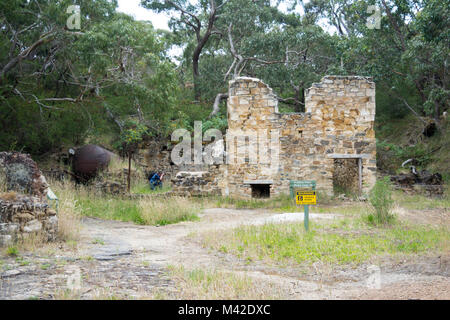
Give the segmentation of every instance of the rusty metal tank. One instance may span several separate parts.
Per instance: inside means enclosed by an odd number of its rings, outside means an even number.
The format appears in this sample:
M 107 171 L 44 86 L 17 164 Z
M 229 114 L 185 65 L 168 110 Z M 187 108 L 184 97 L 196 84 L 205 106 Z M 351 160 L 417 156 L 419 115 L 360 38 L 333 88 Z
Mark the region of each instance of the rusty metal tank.
M 111 160 L 114 155 L 115 154 L 99 146 L 95 145 L 87 145 L 82 147 L 75 150 L 72 158 L 72 168 L 73 172 L 80 181 L 81 182 L 86 182 L 96 177 L 99 171 L 106 168 L 109 164 Z

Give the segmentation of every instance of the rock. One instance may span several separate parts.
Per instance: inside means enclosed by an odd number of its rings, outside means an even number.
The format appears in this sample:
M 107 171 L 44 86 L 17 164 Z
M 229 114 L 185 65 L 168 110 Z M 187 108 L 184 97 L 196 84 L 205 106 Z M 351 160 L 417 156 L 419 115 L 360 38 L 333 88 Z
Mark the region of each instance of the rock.
M 27 223 L 27 222 L 31 221 L 35 219 L 34 215 L 29 212 L 23 212 L 19 214 L 18 213 L 15 217 L 15 220 Z
M 24 154 L 16 152 L 0 152 L 0 166 L 3 170 L 5 175 L 8 189 L 11 190 L 32 195 L 43 199 L 46 195 L 48 185 L 45 178 L 42 174 L 37 165 L 28 154 Z
M 12 234 L 16 233 L 19 229 L 19 224 L 7 223 L 0 223 L 0 234 L 5 235 L 10 234 Z
M 96 184 L 96 188 L 100 190 L 102 192 L 107 194 L 118 195 L 123 195 L 127 193 L 127 185 L 125 184 L 112 181 L 106 181 L 104 182 L 100 182 Z
M 37 232 L 41 231 L 43 226 L 41 222 L 37 220 L 33 220 L 27 223 L 26 224 L 23 229 L 24 232 L 29 233 Z
M 22 272 L 18 270 L 10 270 L 3 272 L 1 275 L 2 278 L 13 277 L 21 274 Z
M 18 194 L 15 199 L 8 201 L 0 198 L 0 235 L 9 236 L 11 237 L 5 237 L 3 243 L 11 243 L 10 238 L 14 241 L 20 234 L 22 232 L 26 235 L 37 232 L 44 232 L 44 237 L 50 241 L 56 239 L 58 227 L 58 219 L 55 211 L 49 208 L 48 204 L 45 202 L 41 202 L 40 198 L 21 194 Z
M 441 174 L 437 173 L 433 174 L 425 170 L 415 174 L 413 173 L 401 174 L 389 177 L 394 184 L 397 188 L 409 193 L 422 194 L 426 196 L 442 196 L 444 192 L 444 188 Z
M 0 235 L 0 246 L 5 246 L 10 245 L 13 241 L 13 239 L 11 235 Z

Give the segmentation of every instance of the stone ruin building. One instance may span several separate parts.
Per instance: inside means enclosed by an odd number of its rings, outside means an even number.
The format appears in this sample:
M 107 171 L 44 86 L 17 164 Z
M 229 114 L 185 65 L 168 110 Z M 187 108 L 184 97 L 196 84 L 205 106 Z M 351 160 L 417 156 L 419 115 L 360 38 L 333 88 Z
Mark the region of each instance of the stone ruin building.
M 305 93 L 305 113 L 280 113 L 278 109 L 278 101 L 271 88 L 259 79 L 244 77 L 237 78 L 229 82 L 229 97 L 227 102 L 228 128 L 225 138 L 227 163 L 220 165 L 205 166 L 199 170 L 174 168 L 181 172 L 172 175 L 174 193 L 194 195 L 213 194 L 242 198 L 265 197 L 289 193 L 290 180 L 316 180 L 318 189 L 328 194 L 350 191 L 357 194 L 368 192 L 376 181 L 376 143 L 374 130 L 375 110 L 375 84 L 370 78 L 355 76 L 326 76 L 318 83 L 314 83 Z

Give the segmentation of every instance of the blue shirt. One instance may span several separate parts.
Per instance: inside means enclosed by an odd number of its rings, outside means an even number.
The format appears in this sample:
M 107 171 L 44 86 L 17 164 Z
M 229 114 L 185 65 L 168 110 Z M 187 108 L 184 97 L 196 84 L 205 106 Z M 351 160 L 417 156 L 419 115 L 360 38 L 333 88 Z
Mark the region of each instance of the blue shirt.
M 156 172 L 151 178 L 149 181 L 151 182 L 155 182 L 160 180 L 160 177 Z

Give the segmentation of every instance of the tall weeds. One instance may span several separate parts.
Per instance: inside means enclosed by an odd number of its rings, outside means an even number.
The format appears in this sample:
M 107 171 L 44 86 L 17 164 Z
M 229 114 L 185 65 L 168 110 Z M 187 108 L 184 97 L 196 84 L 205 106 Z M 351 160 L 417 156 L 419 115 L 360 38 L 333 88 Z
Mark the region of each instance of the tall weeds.
M 392 222 L 395 217 L 392 212 L 394 201 L 392 198 L 392 187 L 390 182 L 389 177 L 384 177 L 383 179 L 377 180 L 369 195 L 369 200 L 372 207 L 372 212 L 367 215 L 368 222 L 377 225 L 384 224 L 388 224 Z
M 80 206 L 79 208 L 77 197 L 81 194 L 87 195 L 88 191 L 83 187 L 75 186 L 72 182 L 65 180 L 61 181 L 50 181 L 49 184 L 59 199 L 58 208 L 58 238 L 63 241 L 75 241 L 79 238 L 81 227 L 81 217 Z

